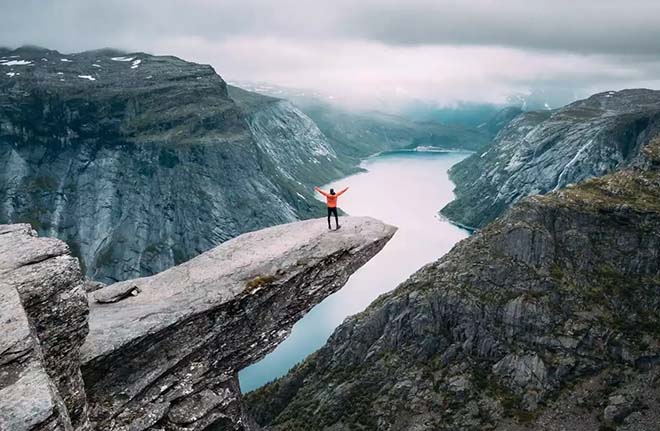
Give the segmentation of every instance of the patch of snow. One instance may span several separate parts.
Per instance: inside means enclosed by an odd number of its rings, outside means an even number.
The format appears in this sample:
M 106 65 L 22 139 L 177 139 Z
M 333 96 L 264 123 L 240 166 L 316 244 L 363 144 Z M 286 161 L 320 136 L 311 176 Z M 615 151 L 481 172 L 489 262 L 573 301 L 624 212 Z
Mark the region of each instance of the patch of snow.
M 110 59 L 114 61 L 127 62 L 132 61 L 135 59 L 132 57 L 127 57 L 123 56 L 121 57 L 113 57 Z
M 32 63 L 31 61 L 21 60 L 12 60 L 10 61 L 3 61 L 1 64 L 4 66 L 16 66 L 31 65 Z
M 545 109 L 550 110 L 551 110 L 551 108 L 547 102 L 545 103 L 544 104 Z
M 592 145 L 594 141 L 593 137 L 584 145 L 580 148 L 574 156 L 565 166 L 559 175 L 557 182 L 555 186 L 551 191 L 555 191 L 562 187 L 564 179 L 567 174 L 568 170 L 579 161 L 581 161 L 583 157 L 582 156 Z
M 97 64 L 92 64 L 93 67 L 102 68 L 102 66 Z
M 85 79 L 92 81 L 94 81 L 97 79 L 89 75 L 78 75 L 78 78 Z
M 61 72 L 58 72 L 55 74 L 59 75 L 63 75 L 65 73 Z
M 138 60 L 134 60 L 132 63 L 132 64 L 131 68 L 134 69 L 138 68 L 141 62 L 141 61 L 139 58 Z
M 61 62 L 72 62 L 72 60 L 65 58 L 60 59 Z
M 19 74 L 21 73 L 9 72 L 5 74 L 8 75 L 6 76 L 13 77 L 17 75 L 21 75 Z
M 42 58 L 41 61 L 46 61 L 47 63 L 48 59 L 44 58 Z
M 150 79 L 154 78 L 150 75 L 145 78 L 146 79 Z

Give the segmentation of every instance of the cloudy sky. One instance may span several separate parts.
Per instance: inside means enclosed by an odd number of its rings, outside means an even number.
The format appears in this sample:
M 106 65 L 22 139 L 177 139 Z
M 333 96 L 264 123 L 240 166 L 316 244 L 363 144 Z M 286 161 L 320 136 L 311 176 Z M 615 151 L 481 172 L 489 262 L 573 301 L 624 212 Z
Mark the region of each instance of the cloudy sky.
M 228 81 L 261 81 L 292 87 L 314 89 L 357 104 L 369 105 L 418 99 L 446 105 L 459 101 L 502 102 L 511 94 L 545 90 L 581 96 L 597 91 L 635 87 L 660 88 L 660 1 L 656 0 L 292 0 L 0 0 L 0 45 L 34 44 L 69 52 L 105 47 L 172 55 L 210 64 Z

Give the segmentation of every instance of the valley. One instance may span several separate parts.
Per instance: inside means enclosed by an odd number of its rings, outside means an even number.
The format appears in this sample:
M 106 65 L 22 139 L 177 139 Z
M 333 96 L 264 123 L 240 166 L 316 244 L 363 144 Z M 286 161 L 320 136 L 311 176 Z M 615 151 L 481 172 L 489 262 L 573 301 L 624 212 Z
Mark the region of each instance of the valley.
M 470 154 L 466 152 L 392 151 L 368 159 L 361 165 L 366 171 L 337 181 L 323 187 L 339 189 L 350 185 L 350 191 L 340 197 L 340 207 L 350 215 L 371 216 L 398 227 L 397 233 L 381 252 L 353 275 L 342 289 L 325 300 L 313 309 L 293 327 L 291 335 L 273 352 L 261 361 L 242 371 L 239 375 L 242 391 L 248 392 L 286 373 L 289 369 L 322 346 L 329 336 L 344 319 L 363 310 L 380 295 L 389 292 L 419 268 L 437 259 L 451 249 L 455 243 L 466 237 L 468 233 L 437 216 L 438 209 L 453 199 L 453 185 L 447 175 L 449 168 Z

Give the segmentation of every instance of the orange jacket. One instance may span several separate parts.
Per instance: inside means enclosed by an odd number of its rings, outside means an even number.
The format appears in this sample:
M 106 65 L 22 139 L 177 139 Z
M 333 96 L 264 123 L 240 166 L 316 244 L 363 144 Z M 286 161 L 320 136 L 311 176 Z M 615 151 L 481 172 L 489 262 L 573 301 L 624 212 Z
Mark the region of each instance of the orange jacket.
M 337 197 L 339 196 L 348 190 L 348 187 L 338 192 L 333 195 L 322 190 L 318 187 L 315 187 L 316 192 L 317 191 L 326 197 L 327 205 L 330 208 L 336 208 L 337 206 Z

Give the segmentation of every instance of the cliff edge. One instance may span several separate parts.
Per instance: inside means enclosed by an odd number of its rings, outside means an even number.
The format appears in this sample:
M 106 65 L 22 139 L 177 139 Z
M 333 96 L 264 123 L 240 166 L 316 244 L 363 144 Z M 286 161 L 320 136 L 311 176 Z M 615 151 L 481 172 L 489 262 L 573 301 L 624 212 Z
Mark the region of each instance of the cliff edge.
M 155 275 L 106 286 L 84 282 L 78 263 L 62 241 L 37 237 L 27 224 L 0 227 L 0 292 L 3 332 L 0 354 L 0 425 L 13 430 L 138 430 L 157 429 L 180 430 L 219 429 L 248 430 L 255 426 L 243 406 L 236 372 L 263 357 L 285 338 L 294 323 L 319 301 L 342 287 L 350 275 L 382 249 L 397 229 L 370 218 L 346 217 L 340 231 L 328 231 L 324 220 L 318 219 L 278 226 L 241 235 L 185 263 Z

